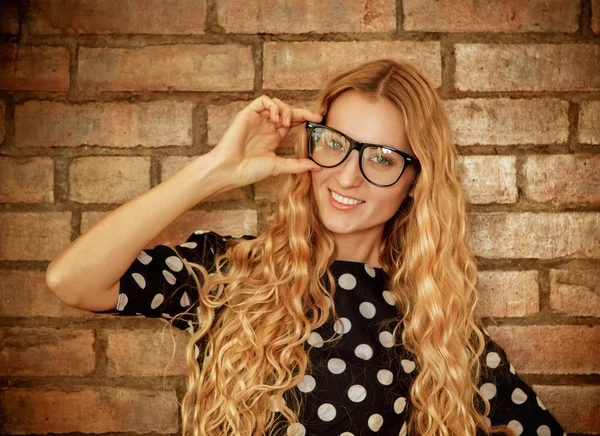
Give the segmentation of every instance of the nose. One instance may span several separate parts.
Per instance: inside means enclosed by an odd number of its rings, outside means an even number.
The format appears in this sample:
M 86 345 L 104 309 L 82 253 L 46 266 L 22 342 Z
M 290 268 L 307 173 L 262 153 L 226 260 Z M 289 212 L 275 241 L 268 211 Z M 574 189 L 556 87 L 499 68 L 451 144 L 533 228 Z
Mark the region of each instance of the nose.
M 338 166 L 337 180 L 341 188 L 348 188 L 358 186 L 363 182 L 363 177 L 359 165 L 359 154 L 358 150 L 353 150 L 348 157 L 342 164 Z

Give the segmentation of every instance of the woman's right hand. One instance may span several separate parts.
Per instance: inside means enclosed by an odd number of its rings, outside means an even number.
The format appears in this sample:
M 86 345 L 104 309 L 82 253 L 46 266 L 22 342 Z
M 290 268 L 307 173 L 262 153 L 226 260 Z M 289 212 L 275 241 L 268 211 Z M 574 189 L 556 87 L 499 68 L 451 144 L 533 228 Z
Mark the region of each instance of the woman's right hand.
M 296 174 L 308 171 L 322 169 L 317 164 L 308 159 L 283 158 L 276 155 L 275 150 L 285 135 L 294 127 L 309 121 L 321 122 L 322 116 L 305 109 L 293 108 L 280 100 L 263 95 L 257 98 L 237 114 L 225 133 L 215 148 L 209 153 L 232 178 L 231 182 L 236 188 L 255 183 L 267 177 L 287 173 L 292 173 Z

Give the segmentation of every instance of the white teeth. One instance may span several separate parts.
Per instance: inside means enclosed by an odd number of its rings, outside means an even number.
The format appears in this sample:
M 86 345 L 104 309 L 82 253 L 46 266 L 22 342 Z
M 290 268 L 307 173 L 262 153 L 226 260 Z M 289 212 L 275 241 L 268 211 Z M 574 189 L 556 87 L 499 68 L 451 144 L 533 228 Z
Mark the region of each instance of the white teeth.
M 361 203 L 364 201 L 360 201 L 352 199 L 347 198 L 339 195 L 332 191 L 331 192 L 332 197 L 336 200 L 336 201 L 345 205 L 357 205 Z

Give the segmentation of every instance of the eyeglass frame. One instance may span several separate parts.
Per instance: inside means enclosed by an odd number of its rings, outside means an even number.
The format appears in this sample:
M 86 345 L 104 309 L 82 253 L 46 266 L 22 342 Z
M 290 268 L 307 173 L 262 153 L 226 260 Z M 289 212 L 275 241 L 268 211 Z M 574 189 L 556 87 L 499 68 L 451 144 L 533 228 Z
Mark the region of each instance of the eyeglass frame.
M 370 183 L 379 187 L 387 187 L 392 186 L 399 181 L 408 166 L 409 165 L 413 165 L 417 173 L 420 171 L 420 163 L 418 158 L 407 153 L 396 149 L 392 147 L 378 144 L 366 143 L 361 142 L 354 139 L 340 131 L 324 124 L 309 121 L 306 122 L 307 138 L 307 145 L 308 157 L 319 166 L 325 168 L 333 168 L 342 164 L 349 156 L 353 150 L 357 150 L 359 153 L 359 168 L 363 177 Z M 402 170 L 396 180 L 389 184 L 379 184 L 372 181 L 367 177 L 363 169 L 362 161 L 363 151 L 368 147 L 377 147 L 385 149 L 398 154 L 403 157 L 404 164 Z M 309 146 L 310 136 L 313 130 L 318 127 L 328 129 L 340 135 L 349 141 L 350 145 L 349 149 L 343 159 L 338 164 L 330 166 L 323 165 L 316 161 L 313 157 Z M 322 122 L 326 122 L 324 118 Z

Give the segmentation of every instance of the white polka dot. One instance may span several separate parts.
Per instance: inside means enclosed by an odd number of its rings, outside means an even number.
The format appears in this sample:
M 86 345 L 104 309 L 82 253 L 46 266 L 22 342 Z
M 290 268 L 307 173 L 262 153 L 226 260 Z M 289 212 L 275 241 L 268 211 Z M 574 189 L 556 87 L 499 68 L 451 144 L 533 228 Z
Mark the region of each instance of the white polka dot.
M 163 269 L 162 273 L 165 278 L 169 284 L 174 285 L 176 282 L 176 278 L 170 271 L 164 270 Z
M 546 425 L 541 425 L 537 430 L 536 432 L 538 436 L 551 436 L 551 432 L 550 428 Z
M 348 318 L 342 317 L 337 321 L 335 322 L 334 327 L 335 332 L 339 334 L 344 334 L 350 331 L 350 330 L 352 326 L 351 322 Z
M 151 307 L 152 309 L 156 309 L 164 301 L 164 297 L 163 294 L 159 294 L 161 293 L 155 295 L 151 303 Z
M 517 436 L 521 435 L 523 431 L 523 427 L 519 421 L 515 420 L 511 420 L 507 425 L 507 427 L 513 431 L 516 435 Z
M 546 408 L 544 404 L 543 404 L 541 400 L 537 395 L 536 398 L 538 404 L 541 409 L 546 410 Z
M 389 348 L 393 347 L 394 343 L 394 341 L 392 333 L 386 331 L 379 333 L 379 340 L 382 345 L 387 348 Z
M 305 436 L 306 432 L 306 430 L 304 426 L 300 423 L 293 423 L 288 426 L 287 433 L 288 436 Z
M 406 422 L 404 422 L 399 433 L 399 436 L 406 436 L 407 434 L 407 427 Z
M 201 235 L 209 232 L 209 230 L 204 230 L 201 229 L 194 231 L 194 234 L 199 235 Z
M 406 373 L 410 373 L 415 369 L 416 365 L 412 360 L 404 359 L 401 361 L 401 365 L 403 369 Z
M 496 394 L 497 393 L 497 389 L 495 385 L 491 383 L 484 383 L 480 388 L 481 393 L 485 396 L 488 400 L 493 398 Z
M 307 342 L 311 345 L 315 347 L 320 348 L 323 346 L 323 340 L 320 334 L 316 332 L 312 332 L 309 336 Z
M 346 368 L 346 364 L 342 359 L 336 358 L 330 358 L 328 362 L 328 368 L 331 373 L 335 374 L 339 374 L 343 372 Z
M 386 290 L 382 292 L 382 295 L 384 299 L 386 302 L 387 303 L 392 306 L 395 306 L 395 300 L 392 293 Z
M 132 277 L 141 289 L 145 289 L 146 285 L 146 281 L 144 277 L 140 274 L 138 273 L 132 273 Z
M 372 414 L 368 419 L 368 425 L 371 430 L 376 432 L 380 429 L 383 424 L 383 417 L 379 414 Z
M 395 400 L 394 405 L 394 410 L 396 414 L 401 414 L 405 409 L 406 403 L 406 399 L 403 397 L 399 397 Z
M 357 384 L 352 386 L 351 386 L 348 391 L 348 398 L 352 401 L 357 403 L 363 401 L 366 397 L 367 393 L 365 388 L 362 386 Z
M 376 313 L 376 309 L 374 305 L 372 303 L 368 302 L 364 302 L 359 305 L 359 310 L 362 316 L 368 319 L 372 319 L 375 315 Z
M 486 365 L 491 368 L 496 368 L 499 364 L 501 360 L 500 356 L 495 352 L 491 352 L 487 354 L 486 359 Z
M 122 293 L 121 292 L 118 296 L 117 307 L 115 308 L 119 311 L 121 311 L 124 309 L 128 302 L 128 298 L 126 294 Z
M 516 373 L 515 369 L 512 364 L 509 364 L 509 370 L 514 376 Z
M 365 264 L 365 270 L 371 277 L 375 277 L 376 275 L 376 270 L 371 266 L 367 264 Z
M 178 246 L 190 249 L 194 249 L 196 248 L 198 244 L 195 242 L 188 242 L 181 244 Z
M 484 417 L 483 420 L 485 424 L 487 427 L 491 427 L 491 421 L 488 417 Z
M 334 406 L 332 404 L 328 403 L 323 403 L 318 409 L 317 413 L 319 417 L 322 421 L 330 421 L 334 419 L 336 415 L 336 410 Z
M 511 397 L 512 401 L 516 404 L 522 404 L 527 400 L 527 396 L 525 392 L 519 388 L 517 388 L 512 392 Z
M 165 261 L 166 265 L 173 271 L 178 272 L 182 270 L 184 266 L 180 258 L 176 256 L 169 256 Z
M 332 307 L 332 303 L 330 298 L 327 296 L 325 296 L 326 301 L 329 308 L 331 308 Z
M 390 371 L 385 369 L 381 369 L 383 370 L 378 371 L 377 376 L 378 381 L 383 385 L 387 385 L 386 386 L 391 384 L 393 380 L 393 373 Z
M 199 349 L 198 345 L 195 344 L 194 347 L 194 351 L 195 359 L 198 359 L 200 353 L 200 349 Z
M 277 396 L 273 395 L 271 397 L 272 406 L 272 410 L 275 412 L 279 412 L 281 411 L 279 407 L 277 406 L 276 401 L 276 397 Z M 283 404 L 286 404 L 285 400 L 283 397 L 282 400 Z
M 354 436 L 354 434 L 350 432 L 344 432 L 339 436 Z
M 310 375 L 305 375 L 303 379 L 299 384 L 298 386 L 299 390 L 305 393 L 311 392 L 316 386 L 316 382 L 314 378 Z
M 372 349 L 369 345 L 365 344 L 359 344 L 355 349 L 355 355 L 360 358 L 364 360 L 368 360 L 372 357 L 373 353 Z
M 189 327 L 185 330 L 191 335 L 195 334 L 194 333 L 194 326 L 191 321 L 188 321 L 188 323 Z
M 144 251 L 142 251 L 137 257 L 137 258 L 142 264 L 147 265 L 152 261 L 152 257 L 149 255 Z
M 191 303 L 188 295 L 187 292 L 184 292 L 180 300 L 180 305 L 183 307 L 188 307 Z
M 347 290 L 351 290 L 355 288 L 356 286 L 356 279 L 352 274 L 346 273 L 340 276 L 338 280 L 338 283 L 340 287 Z

